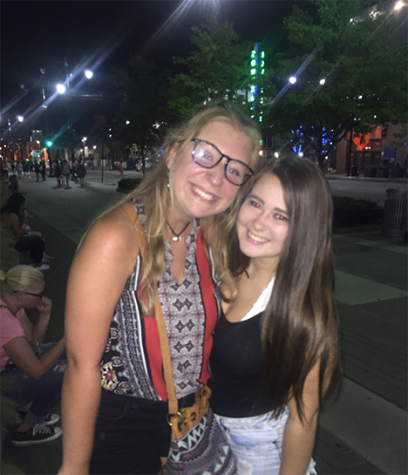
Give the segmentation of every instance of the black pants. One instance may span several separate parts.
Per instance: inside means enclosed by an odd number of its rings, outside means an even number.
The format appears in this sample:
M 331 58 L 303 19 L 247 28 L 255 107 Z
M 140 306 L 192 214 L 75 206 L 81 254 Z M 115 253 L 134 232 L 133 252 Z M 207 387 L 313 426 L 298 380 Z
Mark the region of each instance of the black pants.
M 167 422 L 168 403 L 160 401 L 151 401 L 125 396 L 116 395 L 103 389 L 96 425 L 93 451 L 90 466 L 90 474 L 99 475 L 113 474 L 118 475 L 128 474 L 147 475 L 157 475 L 161 468 L 160 457 L 167 457 L 170 444 L 170 427 Z M 192 405 L 194 401 L 194 393 L 179 401 L 179 407 L 184 407 Z
M 15 249 L 19 252 L 24 252 L 30 250 L 30 257 L 34 260 L 35 264 L 41 264 L 43 256 L 45 244 L 41 236 L 33 235 L 25 235 L 21 236 L 15 245 Z

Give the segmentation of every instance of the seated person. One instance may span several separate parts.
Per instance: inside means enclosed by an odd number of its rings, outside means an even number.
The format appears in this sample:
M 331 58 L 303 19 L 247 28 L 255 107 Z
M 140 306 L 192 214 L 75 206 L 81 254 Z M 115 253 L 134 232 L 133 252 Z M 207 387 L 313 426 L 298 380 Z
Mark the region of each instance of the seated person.
M 66 365 L 65 342 L 64 338 L 56 343 L 42 344 L 50 321 L 52 305 L 51 300 L 43 295 L 44 287 L 44 275 L 32 266 L 19 265 L 12 268 L 6 273 L 0 271 L 0 365 L 1 377 L 12 384 L 7 384 L 7 388 L 1 392 L 20 407 L 32 403 L 21 424 L 12 436 L 12 444 L 18 446 L 34 445 L 49 442 L 61 436 L 61 427 L 50 427 L 60 419 L 59 415 L 49 413 L 60 400 L 63 378 Z M 30 322 L 25 313 L 24 308 L 36 308 L 40 314 L 34 325 Z
M 43 262 L 45 260 L 49 260 L 45 256 L 45 244 L 42 236 L 28 231 L 23 225 L 26 218 L 24 211 L 26 207 L 26 199 L 21 193 L 15 192 L 7 200 L 5 205 L 0 209 L 0 219 L 2 226 L 6 226 L 11 227 L 14 237 L 11 245 L 19 252 L 30 251 L 30 258 L 34 260 L 34 266 L 39 270 L 44 271 L 49 269 L 49 265 Z

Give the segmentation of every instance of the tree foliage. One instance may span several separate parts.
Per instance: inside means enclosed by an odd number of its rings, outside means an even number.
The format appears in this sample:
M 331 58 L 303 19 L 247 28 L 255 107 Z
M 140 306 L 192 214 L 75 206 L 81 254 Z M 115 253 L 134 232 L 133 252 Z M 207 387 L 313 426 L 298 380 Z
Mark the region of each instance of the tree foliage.
M 407 102 L 407 44 L 395 43 L 390 39 L 397 26 L 391 15 L 372 14 L 372 10 L 364 10 L 367 3 L 363 0 L 314 0 L 317 11 L 316 20 L 295 5 L 291 15 L 285 19 L 284 24 L 291 46 L 279 59 L 275 81 L 280 91 L 270 105 L 267 123 L 273 134 L 286 134 L 297 145 L 301 144 L 306 152 L 315 152 L 322 166 L 325 157 L 350 130 L 366 132 L 374 126 L 406 122 Z M 295 85 L 289 85 L 288 78 L 293 75 L 297 77 Z M 324 78 L 326 83 L 320 86 L 319 81 Z
M 207 23 L 198 27 L 193 25 L 190 41 L 195 48 L 185 58 L 175 57 L 173 61 L 175 65 L 181 65 L 184 71 L 169 79 L 170 85 L 168 104 L 173 116 L 177 118 L 184 117 L 191 113 L 199 105 L 211 101 L 217 101 L 225 98 L 242 106 L 248 106 L 240 92 L 247 91 L 250 83 L 249 68 L 249 59 L 253 43 L 248 41 L 240 42 L 239 36 L 234 30 L 233 25 L 229 22 L 219 23 L 215 18 L 211 18 Z
M 118 137 L 124 145 L 137 144 L 142 155 L 143 167 L 147 150 L 158 142 L 160 136 L 159 131 L 163 121 L 165 102 L 165 93 L 167 84 L 164 78 L 165 72 L 161 73 L 157 72 L 155 66 L 140 56 L 132 55 L 126 69 L 115 69 L 114 82 L 123 100 L 115 112 L 115 120 Z

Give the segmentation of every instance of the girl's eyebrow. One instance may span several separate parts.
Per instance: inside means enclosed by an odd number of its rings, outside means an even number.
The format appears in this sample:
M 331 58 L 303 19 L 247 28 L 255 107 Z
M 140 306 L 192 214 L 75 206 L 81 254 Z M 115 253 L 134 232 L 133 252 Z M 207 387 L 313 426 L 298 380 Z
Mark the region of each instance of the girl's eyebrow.
M 252 194 L 252 193 L 248 195 L 248 198 L 253 198 L 260 202 L 261 204 L 265 204 L 264 201 L 265 200 L 263 200 L 258 196 L 254 194 Z
M 289 216 L 288 212 L 285 210 L 278 208 L 275 207 L 274 210 L 286 215 L 287 216 Z

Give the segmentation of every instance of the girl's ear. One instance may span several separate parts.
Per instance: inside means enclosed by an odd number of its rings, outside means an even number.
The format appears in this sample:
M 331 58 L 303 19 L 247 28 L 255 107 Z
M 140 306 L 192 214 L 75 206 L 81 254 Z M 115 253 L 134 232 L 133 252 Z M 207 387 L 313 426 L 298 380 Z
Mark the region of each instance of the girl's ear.
M 180 146 L 181 145 L 177 143 L 173 145 L 168 154 L 166 164 L 167 168 L 170 170 L 170 169 L 173 164 L 179 150 Z

